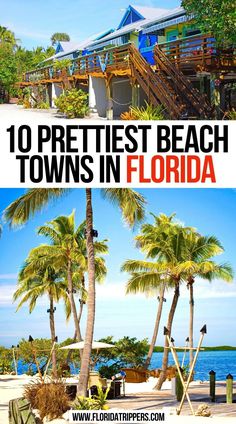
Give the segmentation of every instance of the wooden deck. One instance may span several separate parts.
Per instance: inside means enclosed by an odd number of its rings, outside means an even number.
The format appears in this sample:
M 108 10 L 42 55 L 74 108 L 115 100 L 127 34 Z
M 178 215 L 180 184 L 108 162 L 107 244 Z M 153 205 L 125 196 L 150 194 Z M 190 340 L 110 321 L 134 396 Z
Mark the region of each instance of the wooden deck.
M 141 409 L 150 410 L 166 408 L 176 408 L 179 404 L 173 395 L 171 395 L 170 390 L 162 390 L 160 391 L 153 391 L 149 393 L 129 395 L 108 401 L 109 408 L 136 410 Z M 216 402 L 212 404 L 209 394 L 209 383 L 206 382 L 198 385 L 190 386 L 189 394 L 195 411 L 197 410 L 199 405 L 203 404 L 208 404 L 209 407 L 213 416 L 224 417 L 222 416 L 231 417 L 235 417 L 236 421 L 236 409 L 235 405 L 236 399 L 236 395 L 234 395 L 234 403 L 230 404 L 226 404 L 225 400 L 226 388 L 224 382 L 218 382 L 216 386 Z M 185 401 L 182 413 L 182 415 L 192 415 L 187 401 Z M 236 392 L 236 384 L 234 384 L 234 392 Z
M 71 66 L 65 71 L 55 70 L 53 65 L 44 67 L 25 73 L 21 85 L 25 86 L 52 83 L 52 82 L 61 83 L 67 77 L 69 81 L 78 80 L 86 80 L 90 76 L 101 77 L 105 78 L 108 73 L 116 76 L 131 75 L 131 69 L 129 57 L 129 52 L 130 44 L 127 44 L 120 47 L 111 48 L 104 51 L 90 54 L 73 60 Z
M 187 70 L 215 72 L 219 71 L 223 72 L 227 71 L 236 71 L 236 48 L 220 49 L 217 47 L 215 39 L 210 35 L 196 35 L 194 36 L 159 44 L 158 48 L 162 50 L 165 55 L 179 68 L 183 70 Z
M 68 81 L 83 80 L 87 80 L 90 75 L 92 76 L 106 78 L 108 74 L 119 76 L 132 76 L 132 64 L 130 58 L 132 52 L 131 43 L 116 47 L 110 48 L 100 52 L 95 52 L 72 60 L 71 65 L 67 70 L 62 71 L 54 69 L 53 65 L 47 66 L 24 73 L 23 81 L 18 85 L 25 86 L 32 86 L 40 84 L 57 83 L 62 83 L 66 77 Z M 187 70 L 191 70 L 195 72 L 205 71 L 210 72 L 228 72 L 236 71 L 236 49 L 221 50 L 217 49 L 215 41 L 213 37 L 209 35 L 198 35 L 195 36 L 160 44 L 156 48 L 160 49 L 175 66 L 183 71 Z

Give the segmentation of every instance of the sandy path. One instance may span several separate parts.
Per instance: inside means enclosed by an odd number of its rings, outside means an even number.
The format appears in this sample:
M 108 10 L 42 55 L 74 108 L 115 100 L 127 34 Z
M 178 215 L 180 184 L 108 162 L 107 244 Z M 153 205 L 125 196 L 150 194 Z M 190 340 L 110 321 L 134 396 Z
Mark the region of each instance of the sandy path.
M 28 383 L 30 381 L 31 377 L 25 376 L 14 376 L 9 375 L 5 376 L 0 376 L 0 423 L 3 424 L 7 424 L 8 422 L 8 404 L 10 400 L 16 398 L 21 397 L 23 393 L 23 389 L 24 385 Z
M 25 109 L 21 106 L 14 105 L 10 104 L 1 104 L 0 107 L 0 119 L 2 120 L 11 118 L 12 122 L 20 120 L 24 121 L 25 120 L 31 120 L 35 121 L 40 120 L 46 120 L 51 119 L 56 117 L 56 110 L 54 109 L 47 110 L 43 111 L 41 111 L 30 109 Z

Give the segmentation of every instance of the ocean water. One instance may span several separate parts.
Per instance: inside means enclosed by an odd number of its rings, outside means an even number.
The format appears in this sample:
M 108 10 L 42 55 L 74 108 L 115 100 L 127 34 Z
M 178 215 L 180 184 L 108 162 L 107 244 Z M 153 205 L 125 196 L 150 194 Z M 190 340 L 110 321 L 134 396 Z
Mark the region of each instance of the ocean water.
M 216 379 L 221 381 L 225 380 L 227 375 L 230 373 L 236 381 L 236 351 L 214 351 L 208 352 L 200 351 L 197 361 L 195 369 L 195 375 L 194 380 L 200 380 L 205 381 L 209 379 L 209 372 L 212 370 L 216 372 Z M 153 369 L 157 368 L 161 368 L 162 360 L 162 353 L 154 353 L 152 359 L 150 368 Z M 21 374 L 27 372 L 28 366 L 20 363 L 18 365 L 18 373 Z M 183 353 L 179 351 L 178 356 L 181 365 L 182 361 Z M 174 362 L 171 353 L 169 355 L 169 364 L 174 364 Z M 187 354 L 185 360 L 185 364 L 187 366 L 188 358 Z M 78 369 L 73 371 L 78 372 Z
M 236 351 L 200 351 L 196 364 L 195 369 L 195 373 L 194 380 L 200 380 L 205 381 L 209 379 L 209 372 L 212 370 L 216 372 L 216 379 L 224 381 L 229 373 L 236 379 Z M 162 360 L 162 353 L 154 353 L 152 359 L 150 368 L 161 368 Z M 178 356 L 180 364 L 181 364 L 183 356 L 183 352 L 178 352 Z M 169 355 L 169 364 L 174 364 L 174 362 L 171 352 Z M 186 366 L 188 362 L 188 355 L 186 355 L 185 362 Z

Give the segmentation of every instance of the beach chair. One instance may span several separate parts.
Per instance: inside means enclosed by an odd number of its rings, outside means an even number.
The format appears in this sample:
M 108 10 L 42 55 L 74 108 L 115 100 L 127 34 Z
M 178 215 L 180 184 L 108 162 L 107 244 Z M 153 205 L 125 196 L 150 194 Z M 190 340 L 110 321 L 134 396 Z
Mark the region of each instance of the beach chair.
M 9 405 L 9 424 L 36 424 L 36 419 L 32 411 L 29 401 L 24 398 L 18 398 L 16 399 L 10 400 Z

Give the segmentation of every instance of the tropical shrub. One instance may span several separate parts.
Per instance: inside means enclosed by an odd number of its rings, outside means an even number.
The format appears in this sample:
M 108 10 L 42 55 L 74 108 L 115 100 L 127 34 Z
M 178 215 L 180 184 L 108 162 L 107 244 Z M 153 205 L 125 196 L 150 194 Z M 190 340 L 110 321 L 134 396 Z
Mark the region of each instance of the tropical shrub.
M 47 420 L 51 420 L 59 418 L 70 408 L 70 401 L 69 397 L 65 391 L 65 386 L 61 380 L 57 380 L 47 383 L 40 381 L 29 383 L 25 388 L 24 395 L 30 403 L 32 408 L 38 410 L 41 419 L 42 421 L 45 417 Z
M 55 71 L 61 71 L 61 70 L 69 68 L 71 66 L 72 62 L 70 59 L 64 59 L 62 60 L 58 60 L 53 63 L 53 67 Z
M 11 349 L 8 349 L 2 346 L 0 346 L 0 374 L 7 374 L 13 371 L 13 360 L 12 353 Z
M 95 358 L 93 354 L 92 362 L 93 361 L 100 363 L 99 371 L 102 376 L 106 378 L 109 378 L 120 371 L 122 368 L 131 367 L 137 368 L 144 365 L 146 356 L 149 348 L 148 341 L 149 340 L 145 339 L 140 341 L 135 338 L 125 337 L 121 339 L 114 343 L 112 336 L 109 336 L 99 341 L 115 345 L 115 348 L 109 349 L 103 349 L 99 351 Z
M 236 120 L 236 111 L 235 109 L 231 109 L 233 110 L 227 111 L 224 115 L 224 119 L 231 120 Z
M 19 343 L 18 356 L 19 354 L 19 360 L 21 360 L 23 364 L 28 366 L 28 371 L 31 376 L 33 371 L 37 373 L 35 361 L 35 358 L 42 372 L 48 361 L 49 353 L 51 349 L 51 339 L 34 339 L 33 344 L 22 338 Z
M 49 109 L 50 107 L 49 103 L 45 102 L 41 101 L 43 102 L 41 102 L 37 104 L 36 104 L 35 108 L 40 109 Z
M 98 408 L 100 410 L 104 410 L 109 409 L 108 405 L 107 404 L 107 397 L 110 389 L 110 385 L 108 385 L 107 389 L 104 391 L 101 385 L 98 385 L 97 388 L 98 394 L 94 396 L 95 401 L 97 402 Z
M 36 396 L 38 391 L 42 384 L 42 382 L 39 378 L 38 380 L 33 380 L 26 385 L 24 387 L 24 391 L 23 396 L 30 402 L 31 406 L 33 409 L 37 409 Z
M 59 111 L 65 114 L 67 118 L 84 118 L 88 113 L 88 94 L 83 91 L 84 90 L 71 89 L 71 90 L 61 94 L 54 102 Z
M 74 402 L 73 405 L 73 409 L 78 410 L 98 410 L 99 408 L 95 399 L 87 397 L 79 396 L 78 396 Z
M 164 109 L 162 105 L 155 107 L 149 104 L 145 101 L 146 106 L 139 107 L 135 107 L 131 106 L 129 110 L 129 112 L 125 112 L 121 114 L 121 119 L 124 120 L 164 120 L 165 118 L 164 113 Z
M 98 394 L 93 396 L 92 398 L 91 398 L 80 396 L 77 397 L 73 405 L 73 409 L 78 410 L 105 410 L 109 409 L 108 405 L 107 404 L 107 396 L 110 389 L 110 386 L 108 386 L 105 392 L 100 384 L 97 388 Z

